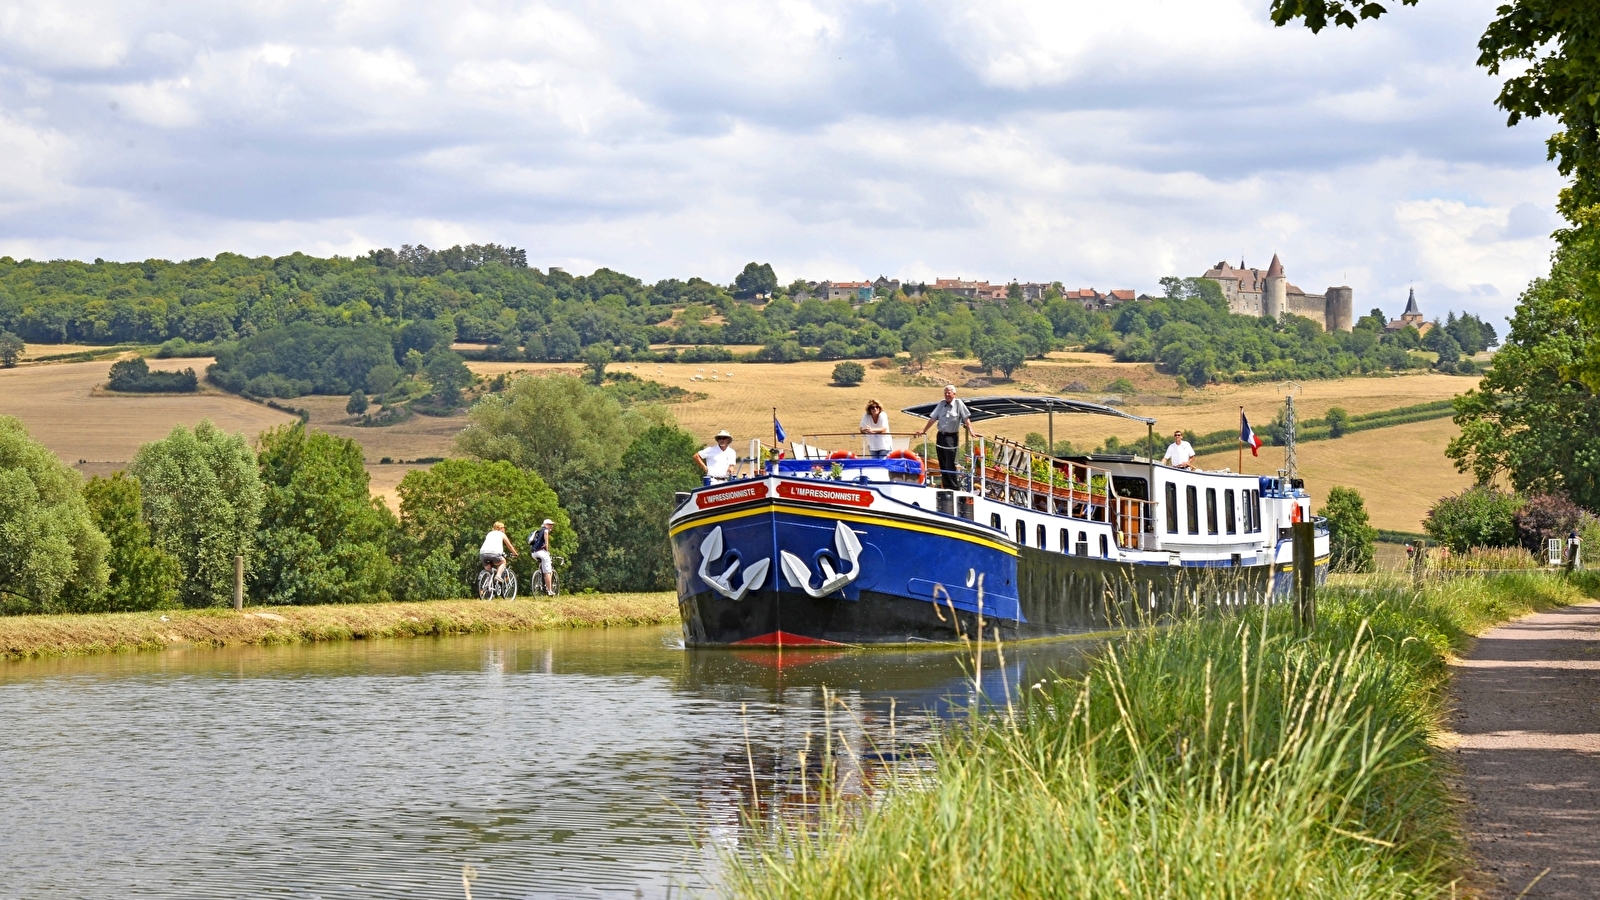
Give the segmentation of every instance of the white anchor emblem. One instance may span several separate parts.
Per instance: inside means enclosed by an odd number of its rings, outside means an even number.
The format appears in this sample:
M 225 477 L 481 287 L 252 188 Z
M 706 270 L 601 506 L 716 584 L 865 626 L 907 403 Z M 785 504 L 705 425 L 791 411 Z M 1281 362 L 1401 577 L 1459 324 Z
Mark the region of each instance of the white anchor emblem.
M 821 598 L 838 590 L 851 583 L 859 576 L 861 569 L 859 562 L 862 547 L 855 533 L 842 522 L 838 522 L 835 531 L 835 547 L 840 558 L 850 566 L 845 572 L 835 572 L 825 557 L 819 561 L 823 578 L 821 586 L 815 589 L 811 587 L 811 571 L 801 558 L 787 551 L 780 551 L 781 566 L 785 576 L 791 586 L 802 590 L 813 598 Z
M 731 578 L 741 564 L 735 560 L 718 576 L 710 575 L 709 565 L 713 559 L 721 560 L 723 553 L 723 538 L 721 526 L 717 526 L 701 543 L 702 560 L 698 572 L 703 581 L 718 593 L 736 602 L 741 600 L 751 590 L 759 590 L 764 582 L 770 566 L 770 558 L 764 558 L 749 566 L 739 588 L 733 588 Z

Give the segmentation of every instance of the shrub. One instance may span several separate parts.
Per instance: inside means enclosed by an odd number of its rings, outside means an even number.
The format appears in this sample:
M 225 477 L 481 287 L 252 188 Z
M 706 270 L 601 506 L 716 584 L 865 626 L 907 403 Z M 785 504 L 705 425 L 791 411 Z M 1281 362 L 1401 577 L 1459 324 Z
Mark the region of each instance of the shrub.
M 369 406 L 368 398 L 364 392 L 358 389 L 351 392 L 351 394 L 345 408 L 346 412 L 352 415 L 359 415 L 365 413 Z
M 1325 504 L 1319 512 L 1329 521 L 1331 554 L 1330 569 L 1341 572 L 1371 572 L 1374 567 L 1374 544 L 1378 531 L 1371 526 L 1362 496 L 1354 489 L 1336 486 L 1329 490 Z
M 1126 377 L 1119 377 L 1106 385 L 1105 391 L 1112 393 L 1127 394 L 1137 392 L 1136 386 Z
M 1514 520 L 1518 543 L 1536 556 L 1543 555 L 1549 539 L 1557 539 L 1563 542 L 1572 531 L 1579 529 L 1588 515 L 1584 510 L 1562 495 L 1554 494 L 1542 494 L 1529 497 L 1515 514 Z
M 832 372 L 832 382 L 839 385 L 852 386 L 860 384 L 865 378 L 865 368 L 858 362 L 845 361 L 836 365 Z
M 1430 510 L 1424 522 L 1424 529 L 1432 538 L 1457 553 L 1463 553 L 1474 547 L 1503 547 L 1517 545 L 1516 514 L 1522 503 L 1519 496 L 1483 486 L 1475 486 L 1459 493 L 1441 498 Z
M 1341 407 L 1332 407 L 1327 412 L 1324 417 L 1331 438 L 1338 438 L 1343 436 L 1348 430 L 1350 423 L 1350 414 Z

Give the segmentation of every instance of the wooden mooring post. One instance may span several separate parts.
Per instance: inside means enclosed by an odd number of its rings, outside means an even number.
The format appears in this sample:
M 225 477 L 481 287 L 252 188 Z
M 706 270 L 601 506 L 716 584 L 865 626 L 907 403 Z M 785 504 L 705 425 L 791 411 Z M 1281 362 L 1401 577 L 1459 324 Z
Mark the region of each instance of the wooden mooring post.
M 1426 574 L 1427 540 L 1419 539 L 1413 544 L 1413 555 L 1411 561 L 1411 574 L 1414 587 L 1418 588 L 1422 587 Z
M 234 584 L 233 605 L 236 610 L 242 610 L 243 604 L 244 582 L 244 561 L 242 555 L 236 555 L 234 561 Z
M 1315 595 L 1315 531 L 1313 522 L 1294 522 L 1292 528 L 1293 556 L 1296 614 L 1301 628 L 1308 631 L 1314 629 L 1316 616 Z

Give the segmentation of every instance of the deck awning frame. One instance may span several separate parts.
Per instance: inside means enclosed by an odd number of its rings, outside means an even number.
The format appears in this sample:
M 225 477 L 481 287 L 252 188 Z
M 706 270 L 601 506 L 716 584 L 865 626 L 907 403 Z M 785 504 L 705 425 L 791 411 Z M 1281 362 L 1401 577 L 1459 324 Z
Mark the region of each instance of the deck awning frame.
M 961 398 L 967 407 L 974 422 L 1014 416 L 1062 413 L 1103 415 L 1122 418 L 1150 425 L 1155 423 L 1155 419 L 1135 415 L 1105 404 L 1045 395 L 1024 395 L 968 398 Z M 902 412 L 925 419 L 929 418 L 937 402 L 905 407 Z

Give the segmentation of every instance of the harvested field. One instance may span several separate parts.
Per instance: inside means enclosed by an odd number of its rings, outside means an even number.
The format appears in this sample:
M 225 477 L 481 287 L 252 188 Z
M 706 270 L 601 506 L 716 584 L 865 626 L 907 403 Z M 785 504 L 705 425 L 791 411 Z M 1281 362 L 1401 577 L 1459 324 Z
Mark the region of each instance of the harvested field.
M 178 646 L 230 646 L 551 629 L 572 627 L 661 624 L 678 618 L 677 600 L 673 593 L 595 594 L 489 602 L 474 600 L 248 608 L 241 613 L 230 609 L 174 610 L 131 613 L 0 617 L 0 659 L 11 659 L 159 649 Z
M 134 395 L 101 393 L 95 389 L 105 383 L 111 361 L 53 364 L 0 370 L 0 413 L 20 418 L 33 435 L 70 464 L 82 460 L 107 463 L 126 463 L 141 444 L 164 437 L 177 424 L 192 426 L 208 418 L 220 428 L 252 437 L 263 429 L 294 420 L 290 415 L 214 390 L 191 394 Z M 150 360 L 152 370 L 169 371 L 192 367 L 201 372 L 210 359 Z
M 1339 439 L 1299 444 L 1297 455 L 1298 469 L 1312 495 L 1314 508 L 1319 508 L 1333 485 L 1354 488 L 1363 495 L 1373 527 L 1419 533 L 1425 513 L 1439 497 L 1465 489 L 1473 483 L 1471 476 L 1458 473 L 1443 451 L 1448 441 L 1460 432 L 1448 418 L 1351 434 Z M 1283 462 L 1283 448 L 1265 446 L 1257 458 L 1244 454 L 1244 472 L 1271 475 Z M 1238 453 L 1230 451 L 1197 458 L 1197 464 L 1207 469 L 1236 468 Z

